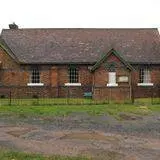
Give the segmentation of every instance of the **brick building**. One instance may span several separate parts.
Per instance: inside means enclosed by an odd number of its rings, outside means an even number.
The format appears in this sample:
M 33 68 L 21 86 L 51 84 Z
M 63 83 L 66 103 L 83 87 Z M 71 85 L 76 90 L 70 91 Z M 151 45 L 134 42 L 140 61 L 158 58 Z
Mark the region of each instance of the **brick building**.
M 96 99 L 104 99 L 108 98 L 117 100 L 125 98 L 130 99 L 133 97 L 149 97 L 153 93 L 149 92 L 154 88 L 157 91 L 153 94 L 158 94 L 160 82 L 160 36 L 157 29 L 19 29 L 17 25 L 12 24 L 9 29 L 3 29 L 0 38 L 0 95 L 5 94 L 4 90 L 11 90 L 14 97 L 18 97 L 19 95 L 24 97 L 28 95 L 25 91 L 29 89 L 30 95 L 34 95 L 38 92 L 39 96 L 48 97 L 66 97 L 69 87 L 70 97 L 82 97 L 86 94 L 92 94 L 92 97 Z

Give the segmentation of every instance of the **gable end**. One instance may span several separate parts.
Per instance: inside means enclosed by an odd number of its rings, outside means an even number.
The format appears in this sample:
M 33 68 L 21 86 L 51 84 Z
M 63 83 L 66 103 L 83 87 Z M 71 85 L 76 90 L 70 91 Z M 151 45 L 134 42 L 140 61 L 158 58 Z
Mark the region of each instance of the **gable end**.
M 91 69 L 90 71 L 93 72 L 97 69 L 98 69 L 101 64 L 112 54 L 114 54 L 114 56 L 116 56 L 126 67 L 127 68 L 131 70 L 135 69 L 129 64 L 129 63 L 124 60 L 124 58 L 122 58 L 118 52 L 114 49 L 112 48 L 106 55 L 106 53 L 102 55 L 102 56 Z

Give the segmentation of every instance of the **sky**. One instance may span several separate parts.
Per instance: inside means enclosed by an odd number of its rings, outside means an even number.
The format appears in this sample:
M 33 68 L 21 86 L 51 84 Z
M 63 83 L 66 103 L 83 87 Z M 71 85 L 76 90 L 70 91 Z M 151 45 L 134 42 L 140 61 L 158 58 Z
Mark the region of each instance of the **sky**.
M 7 29 L 9 24 L 14 22 L 21 28 L 160 28 L 160 0 L 1 0 L 0 5 L 1 5 L 0 10 L 0 30 L 3 28 Z

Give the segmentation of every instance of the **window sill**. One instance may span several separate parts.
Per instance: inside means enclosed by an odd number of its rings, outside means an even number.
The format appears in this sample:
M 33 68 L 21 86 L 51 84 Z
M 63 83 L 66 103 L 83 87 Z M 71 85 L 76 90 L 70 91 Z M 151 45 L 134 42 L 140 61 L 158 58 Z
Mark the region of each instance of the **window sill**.
M 81 86 L 81 83 L 65 83 L 65 86 Z
M 110 84 L 112 83 L 106 85 L 109 87 L 114 87 L 118 86 L 118 83 L 116 83 Z
M 44 83 L 27 83 L 27 86 L 44 86 Z
M 136 85 L 141 86 L 153 86 L 153 83 L 139 83 Z

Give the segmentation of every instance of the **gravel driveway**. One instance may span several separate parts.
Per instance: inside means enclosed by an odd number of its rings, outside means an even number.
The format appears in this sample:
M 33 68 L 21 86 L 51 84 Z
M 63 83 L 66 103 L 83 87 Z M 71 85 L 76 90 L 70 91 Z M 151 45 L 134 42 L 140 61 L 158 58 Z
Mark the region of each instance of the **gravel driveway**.
M 156 113 L 151 115 L 141 117 L 134 115 L 128 115 L 121 113 L 121 120 L 118 120 L 113 117 L 109 115 L 101 115 L 97 116 L 89 115 L 85 113 L 73 113 L 67 116 L 51 117 L 24 117 L 0 116 L 0 146 L 3 147 L 15 150 L 28 152 L 35 153 L 40 153 L 48 155 L 57 154 L 73 156 L 82 155 L 95 158 L 93 159 L 103 160 L 107 159 L 108 160 L 160 160 L 160 115 Z

